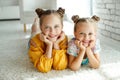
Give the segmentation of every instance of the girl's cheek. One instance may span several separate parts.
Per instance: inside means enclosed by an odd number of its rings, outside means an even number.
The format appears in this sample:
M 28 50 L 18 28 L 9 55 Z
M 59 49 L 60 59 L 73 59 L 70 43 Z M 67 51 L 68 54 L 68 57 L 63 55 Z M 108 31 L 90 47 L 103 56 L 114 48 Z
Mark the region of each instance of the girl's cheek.
M 83 36 L 79 36 L 79 40 L 83 41 L 82 40 L 85 38 Z
M 91 40 L 95 40 L 97 38 L 95 36 L 91 36 Z
M 62 33 L 63 32 L 59 30 L 54 33 L 59 36 L 62 34 Z
M 77 40 L 82 41 L 83 39 L 84 38 L 81 37 L 77 38 Z
M 57 32 L 61 32 L 61 30 L 60 29 L 56 29 L 53 31 Z
M 49 34 L 49 31 L 44 31 L 44 34 L 47 35 Z

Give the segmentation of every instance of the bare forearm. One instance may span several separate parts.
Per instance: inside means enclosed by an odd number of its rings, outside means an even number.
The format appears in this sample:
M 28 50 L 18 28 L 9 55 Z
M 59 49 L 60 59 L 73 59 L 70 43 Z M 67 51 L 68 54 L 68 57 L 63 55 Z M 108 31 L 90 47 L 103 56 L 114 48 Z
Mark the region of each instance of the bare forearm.
M 54 45 L 50 44 L 52 45 L 47 45 L 46 51 L 45 55 L 49 58 L 53 57 L 52 56 L 52 46 Z
M 78 56 L 74 59 L 70 66 L 71 69 L 74 70 L 78 70 L 81 66 L 82 61 L 85 54 L 85 51 L 80 51 L 82 52 L 79 52 Z
M 91 48 L 87 49 L 86 53 L 89 60 L 89 63 L 92 68 L 98 68 L 100 64 L 100 61 L 97 59 L 96 58 L 93 53 L 91 49 L 89 49 Z
M 58 43 L 54 43 L 53 46 L 54 49 L 59 50 L 60 50 L 59 44 Z

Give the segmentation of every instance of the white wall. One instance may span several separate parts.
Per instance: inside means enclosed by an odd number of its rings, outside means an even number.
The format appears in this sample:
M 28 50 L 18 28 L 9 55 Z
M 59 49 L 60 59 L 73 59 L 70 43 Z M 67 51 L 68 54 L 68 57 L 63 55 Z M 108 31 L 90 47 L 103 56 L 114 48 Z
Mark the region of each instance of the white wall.
M 16 19 L 20 18 L 19 13 L 19 7 L 18 0 L 0 0 L 0 19 Z
M 57 0 L 30 0 L 32 1 L 28 0 L 24 0 L 23 3 L 23 11 L 33 11 L 37 8 L 41 8 L 50 9 L 56 9 L 57 4 L 56 1 Z
M 57 7 L 61 7 L 65 8 L 65 13 L 66 11 L 67 16 L 69 19 L 70 20 L 72 19 L 70 18 L 74 15 L 79 15 L 81 17 L 86 17 L 91 16 L 92 11 L 91 13 L 92 8 L 91 1 L 93 0 L 57 0 Z
M 120 0 L 94 0 L 94 5 L 95 3 L 94 8 L 94 14 L 98 15 L 101 19 L 100 23 L 99 28 L 101 35 L 102 35 L 109 38 L 120 42 Z
M 13 6 L 17 6 L 18 4 L 18 0 L 0 0 L 0 7 Z
M 99 28 L 99 32 L 100 34 L 99 39 L 106 44 L 110 46 L 113 46 L 111 47 L 119 50 L 120 50 L 120 46 L 119 48 L 120 44 L 120 0 L 94 0 L 94 6 L 93 4 L 94 10 L 93 8 L 93 13 L 99 16 L 101 19 L 98 26 Z
M 24 0 L 23 8 L 24 10 L 22 11 L 33 11 L 37 8 L 35 7 L 39 7 L 43 6 L 42 7 L 47 9 L 49 8 L 53 8 L 51 9 L 61 7 L 65 8 L 67 16 L 69 19 L 70 20 L 71 20 L 71 16 L 74 15 L 78 14 L 79 15 L 81 16 L 79 17 L 83 17 L 90 16 L 91 14 L 91 3 L 90 1 L 92 0 L 49 0 L 51 1 L 45 0 Z M 9 17 L 7 18 L 13 18 L 11 17 L 16 18 L 14 17 L 18 18 L 19 18 L 19 11 L 18 13 L 19 9 L 19 0 L 0 0 L 0 19 L 3 18 L 7 19 L 5 18 Z M 5 14 L 8 13 L 12 15 L 10 16 Z M 14 12 L 16 13 L 11 13 L 10 10 L 13 12 Z M 42 5 L 45 4 L 47 5 Z M 51 4 L 53 5 L 48 5 Z M 14 7 L 17 6 L 16 8 Z M 7 8 L 10 7 L 12 8 Z M 56 6 L 58 7 L 55 7 Z

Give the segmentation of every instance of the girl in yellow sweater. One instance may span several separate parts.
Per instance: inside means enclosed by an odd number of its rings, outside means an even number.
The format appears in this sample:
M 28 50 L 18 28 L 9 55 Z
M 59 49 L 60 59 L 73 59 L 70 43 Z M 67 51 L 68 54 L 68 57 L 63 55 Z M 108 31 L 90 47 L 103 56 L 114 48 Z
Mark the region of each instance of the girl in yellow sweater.
M 39 8 L 35 10 L 37 11 L 36 12 L 39 18 L 40 27 L 41 33 L 40 33 L 36 35 L 32 38 L 31 37 L 31 41 L 35 44 L 35 46 L 31 44 L 30 45 L 29 51 L 28 53 L 31 60 L 34 64 L 35 67 L 41 72 L 47 72 L 51 70 L 52 68 L 56 70 L 62 70 L 66 68 L 68 63 L 67 55 L 66 52 L 68 40 L 67 37 L 62 30 L 63 28 L 63 17 L 65 10 L 61 8 L 60 8 L 57 10 L 45 10 Z

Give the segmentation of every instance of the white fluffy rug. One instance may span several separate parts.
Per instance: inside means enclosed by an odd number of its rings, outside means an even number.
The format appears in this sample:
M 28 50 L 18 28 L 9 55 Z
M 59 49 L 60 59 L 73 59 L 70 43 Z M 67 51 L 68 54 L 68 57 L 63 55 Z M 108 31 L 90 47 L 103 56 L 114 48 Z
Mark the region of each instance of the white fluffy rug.
M 120 80 L 120 70 L 119 72 L 120 66 L 120 51 L 113 48 L 109 46 L 102 42 L 101 44 L 102 50 L 100 54 L 101 54 L 101 65 L 99 69 L 92 69 L 87 66 L 83 66 L 80 70 L 75 72 L 68 69 L 61 71 L 57 71 L 53 70 L 47 73 L 43 73 L 39 72 L 34 68 L 32 63 L 29 60 L 27 52 L 27 46 L 28 38 L 26 39 L 28 33 L 23 33 L 23 32 L 16 29 L 15 30 L 14 32 L 8 29 L 7 32 L 5 28 L 4 28 L 0 30 L 0 37 L 1 35 L 0 44 L 0 80 Z M 18 25 L 18 22 L 17 24 L 13 23 L 15 24 L 13 25 Z

